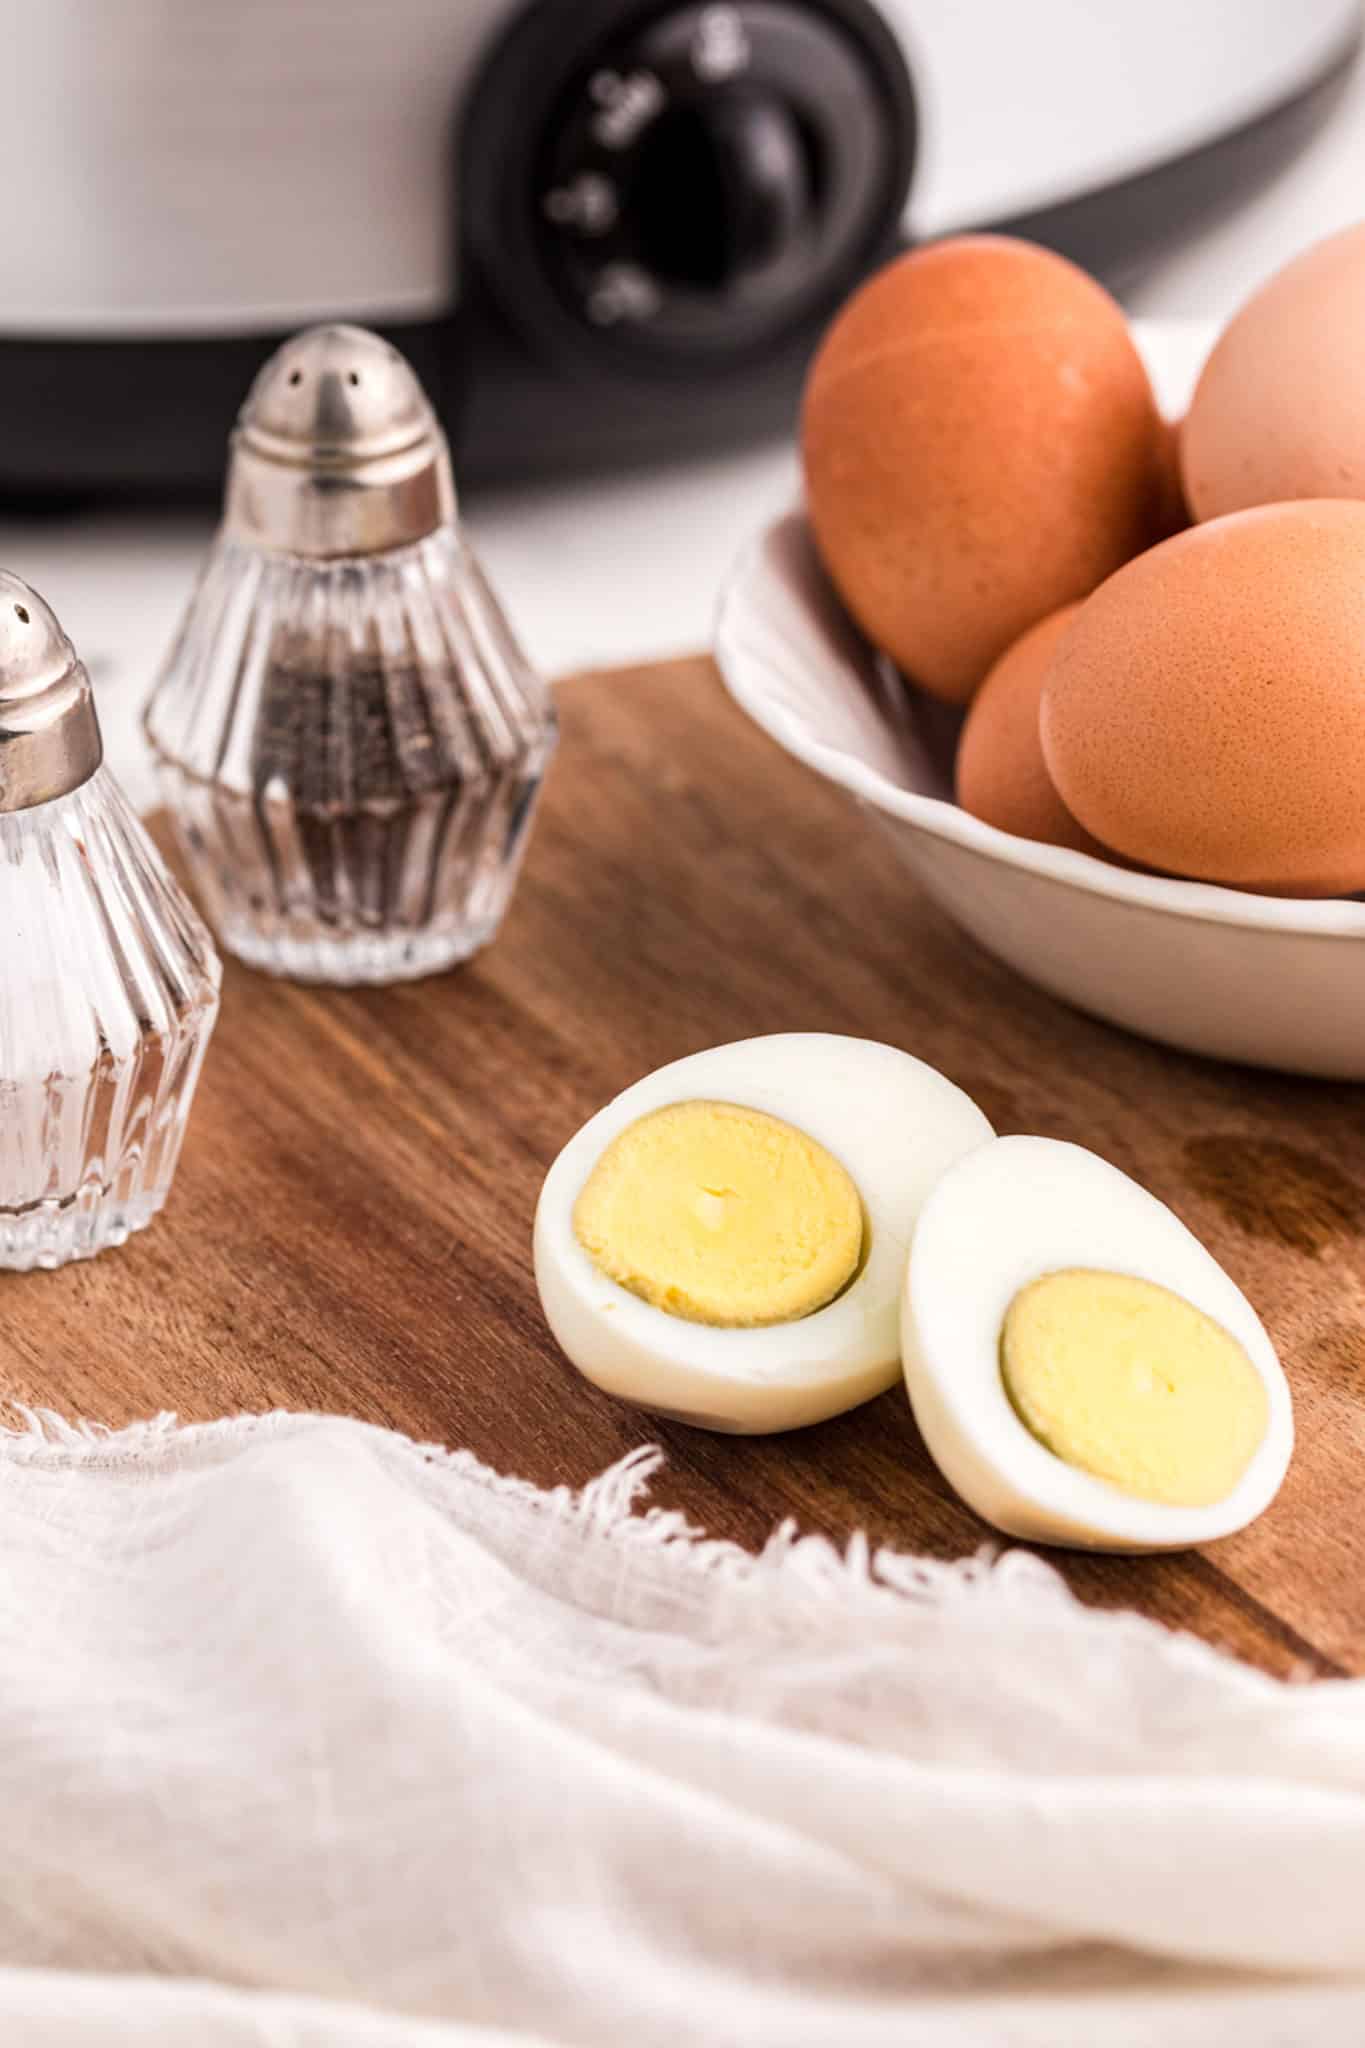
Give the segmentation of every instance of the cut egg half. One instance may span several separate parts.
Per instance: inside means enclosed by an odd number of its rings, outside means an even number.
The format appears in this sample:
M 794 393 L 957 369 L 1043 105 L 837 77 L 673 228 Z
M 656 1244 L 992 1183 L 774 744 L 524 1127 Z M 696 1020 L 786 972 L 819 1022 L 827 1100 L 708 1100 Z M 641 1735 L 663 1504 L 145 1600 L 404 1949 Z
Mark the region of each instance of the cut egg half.
M 672 1063 L 626 1089 L 586 1124 L 557 1157 L 542 1187 L 533 1237 L 536 1280 L 547 1322 L 565 1354 L 585 1377 L 614 1396 L 688 1423 L 727 1432 L 758 1433 L 804 1426 L 843 1412 L 895 1384 L 900 1374 L 900 1297 L 910 1241 L 920 1206 L 948 1167 L 994 1135 L 984 1115 L 964 1092 L 922 1061 L 884 1044 L 830 1034 L 792 1033 L 722 1045 Z
M 1260 1515 L 1279 1489 L 1294 1445 L 1290 1394 L 1277 1355 L 1256 1313 L 1234 1282 L 1169 1208 L 1106 1161 L 1075 1145 L 1034 1137 L 1008 1137 L 979 1148 L 947 1172 L 920 1211 L 906 1273 L 902 1342 L 907 1389 L 926 1446 L 952 1488 L 985 1520 L 1011 1536 L 1072 1547 L 1135 1552 L 1183 1548 L 1230 1534 Z

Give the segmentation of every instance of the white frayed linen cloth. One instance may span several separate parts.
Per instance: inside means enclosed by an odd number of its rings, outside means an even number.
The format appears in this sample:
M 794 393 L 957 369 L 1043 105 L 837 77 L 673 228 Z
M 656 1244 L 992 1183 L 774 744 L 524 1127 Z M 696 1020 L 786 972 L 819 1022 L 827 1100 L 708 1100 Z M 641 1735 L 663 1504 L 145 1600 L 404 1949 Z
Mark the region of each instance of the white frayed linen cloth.
M 452 1454 L 344 1419 L 279 1414 L 180 1430 L 169 1417 L 116 1435 L 35 1415 L 0 1437 L 0 2041 L 8 2048 L 564 2048 L 1005 2048 L 1353 2044 L 1365 2042 L 1365 1688 L 1351 1683 L 1282 1686 L 1137 1618 L 1085 1610 L 1043 1563 L 1021 1551 L 949 1566 L 778 1532 L 760 1558 L 708 1540 L 643 1499 L 657 1454 L 639 1451 L 581 1492 L 541 1493 Z

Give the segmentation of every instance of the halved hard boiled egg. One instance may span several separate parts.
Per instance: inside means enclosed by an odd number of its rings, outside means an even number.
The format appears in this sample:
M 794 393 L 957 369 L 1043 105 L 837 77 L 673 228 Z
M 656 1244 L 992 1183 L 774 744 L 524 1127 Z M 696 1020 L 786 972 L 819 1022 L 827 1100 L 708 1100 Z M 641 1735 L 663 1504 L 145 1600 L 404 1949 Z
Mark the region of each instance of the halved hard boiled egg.
M 994 1135 L 984 1115 L 963 1091 L 913 1056 L 878 1042 L 815 1033 L 775 1035 L 719 1046 L 672 1063 L 634 1084 L 593 1117 L 559 1154 L 543 1185 L 533 1234 L 536 1279 L 547 1322 L 573 1365 L 604 1390 L 657 1412 L 716 1430 L 749 1433 L 793 1428 L 838 1414 L 894 1384 L 900 1373 L 900 1295 L 911 1234 L 922 1201 L 949 1166 Z
M 1106 1161 L 1077 1146 L 1035 1137 L 1007 1137 L 977 1149 L 948 1172 L 921 1208 L 907 1268 L 902 1337 L 905 1376 L 914 1413 L 929 1451 L 951 1485 L 977 1513 L 1007 1534 L 1061 1545 L 1127 1551 L 1170 1550 L 1227 1535 L 1257 1517 L 1279 1490 L 1293 1447 L 1289 1387 L 1265 1329 L 1238 1287 L 1171 1210 Z

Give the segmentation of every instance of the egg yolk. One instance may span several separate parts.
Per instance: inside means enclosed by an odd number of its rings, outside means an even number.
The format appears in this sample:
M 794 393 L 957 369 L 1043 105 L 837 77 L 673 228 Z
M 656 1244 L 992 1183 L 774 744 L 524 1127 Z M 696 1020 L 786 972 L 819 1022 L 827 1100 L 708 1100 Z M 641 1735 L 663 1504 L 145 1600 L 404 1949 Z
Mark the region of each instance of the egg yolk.
M 1017 1293 L 1007 1313 L 1001 1337 L 1001 1369 L 1007 1395 L 1026 1428 L 1058 1457 L 1140 1499 L 1181 1507 L 1210 1506 L 1233 1492 L 1267 1432 L 1268 1402 L 1263 1380 L 1244 1350 L 1224 1328 L 1178 1295 L 1146 1280 L 1104 1271 L 1068 1270 L 1046 1275 Z
M 769 1326 L 801 1318 L 830 1303 L 857 1273 L 863 1256 L 864 1220 L 859 1192 L 845 1168 L 815 1140 L 786 1122 L 748 1107 L 700 1099 L 674 1104 L 637 1120 L 608 1144 L 582 1189 L 573 1212 L 574 1235 L 600 1272 L 653 1305 L 684 1320 L 731 1328 Z

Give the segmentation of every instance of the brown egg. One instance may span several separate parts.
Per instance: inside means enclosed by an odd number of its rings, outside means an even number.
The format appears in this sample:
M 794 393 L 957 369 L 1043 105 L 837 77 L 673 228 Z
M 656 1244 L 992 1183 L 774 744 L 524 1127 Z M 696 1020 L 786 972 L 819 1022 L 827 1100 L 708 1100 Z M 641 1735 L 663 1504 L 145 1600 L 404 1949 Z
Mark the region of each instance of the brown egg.
M 1044 681 L 1055 649 L 1080 606 L 1070 604 L 1029 629 L 993 666 L 971 704 L 961 737 L 956 766 L 957 801 L 966 810 L 983 821 L 1022 838 L 1104 856 L 1106 851 L 1072 816 L 1057 793 L 1043 759 L 1039 729 L 1040 703 Z
M 1057 648 L 1042 689 L 1041 734 L 1045 761 L 1063 802 L 1089 832 L 1136 861 L 1176 874 L 1283 893 L 1327 895 L 1365 890 L 1365 503 L 1320 500 L 1258 508 L 1192 528 L 1124 566 L 1087 601 Z
M 1363 223 L 1316 244 L 1281 270 L 1248 301 L 1225 329 L 1203 371 L 1182 432 L 1181 461 L 1186 492 L 1194 517 L 1203 520 L 1254 505 L 1304 498 L 1365 498 L 1365 382 L 1361 366 L 1365 319 L 1365 227 Z
M 1068 261 L 1025 242 L 979 235 L 946 241 L 903 256 L 867 283 L 837 317 L 812 366 L 803 407 L 802 440 L 808 507 L 817 544 L 834 583 L 863 630 L 923 687 L 949 701 L 966 701 L 994 660 L 1033 623 L 1081 596 L 1156 536 L 1162 423 L 1121 310 L 1098 285 Z

